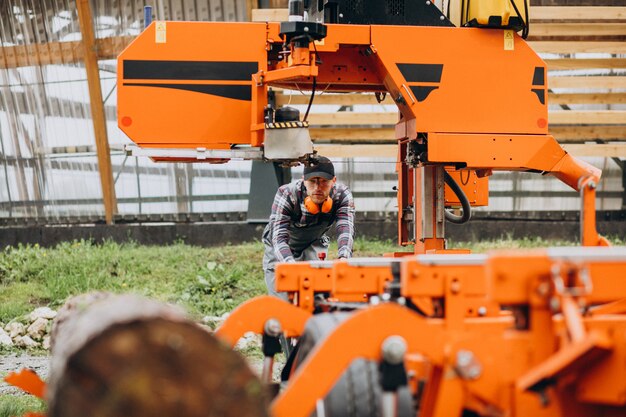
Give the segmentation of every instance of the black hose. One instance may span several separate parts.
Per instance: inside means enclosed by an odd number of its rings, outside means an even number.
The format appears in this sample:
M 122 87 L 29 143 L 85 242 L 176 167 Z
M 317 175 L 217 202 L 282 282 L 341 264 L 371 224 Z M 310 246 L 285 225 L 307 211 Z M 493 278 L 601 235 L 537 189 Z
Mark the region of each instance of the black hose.
M 307 109 L 302 122 L 306 122 L 308 119 L 309 112 L 311 108 L 314 98 L 316 87 L 316 78 L 318 77 L 313 77 L 313 81 L 312 85 L 311 94 Z
M 445 182 L 452 190 L 455 194 L 459 200 L 461 204 L 463 213 L 460 217 L 447 210 L 444 210 L 445 214 L 445 218 L 450 222 L 456 224 L 461 224 L 465 223 L 469 221 L 471 217 L 471 206 L 469 201 L 466 195 L 461 188 L 447 171 L 444 171 L 444 178 Z

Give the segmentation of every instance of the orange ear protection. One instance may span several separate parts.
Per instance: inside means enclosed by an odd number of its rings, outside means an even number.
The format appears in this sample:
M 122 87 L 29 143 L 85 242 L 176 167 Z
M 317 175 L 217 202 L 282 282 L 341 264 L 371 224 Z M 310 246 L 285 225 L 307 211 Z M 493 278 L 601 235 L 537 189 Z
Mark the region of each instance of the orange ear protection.
M 329 196 L 321 205 L 321 207 L 312 200 L 310 196 L 307 196 L 304 201 L 304 204 L 307 210 L 312 214 L 317 214 L 321 211 L 323 213 L 328 213 L 332 210 L 333 204 L 333 199 Z

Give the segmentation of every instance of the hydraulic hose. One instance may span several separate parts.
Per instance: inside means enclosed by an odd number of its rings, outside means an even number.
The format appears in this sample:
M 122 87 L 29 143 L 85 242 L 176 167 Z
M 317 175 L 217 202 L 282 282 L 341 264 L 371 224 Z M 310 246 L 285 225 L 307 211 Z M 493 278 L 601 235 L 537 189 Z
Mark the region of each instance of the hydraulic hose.
M 445 218 L 450 222 L 456 224 L 461 224 L 465 223 L 469 221 L 471 217 L 471 206 L 469 201 L 467 197 L 461 188 L 447 171 L 444 170 L 444 178 L 445 182 L 452 190 L 460 201 L 462 208 L 462 215 L 458 216 L 447 210 L 445 210 Z

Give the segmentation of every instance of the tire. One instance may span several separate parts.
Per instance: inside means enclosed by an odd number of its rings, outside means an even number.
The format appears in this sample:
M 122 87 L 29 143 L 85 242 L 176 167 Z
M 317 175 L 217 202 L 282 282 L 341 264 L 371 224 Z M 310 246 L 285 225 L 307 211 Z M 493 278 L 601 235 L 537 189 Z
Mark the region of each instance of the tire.
M 378 363 L 363 359 L 356 359 L 340 378 L 324 400 L 324 416 L 318 416 L 316 411 L 310 416 L 315 417 L 381 417 L 381 402 L 382 392 L 379 382 Z M 299 342 L 299 346 L 294 359 L 294 366 L 296 370 L 317 344 L 324 340 L 339 324 L 351 316 L 351 313 L 325 313 L 316 315 L 309 319 L 304 332 Z M 414 417 L 416 414 L 411 393 L 408 387 L 402 387 L 398 392 L 398 417 Z

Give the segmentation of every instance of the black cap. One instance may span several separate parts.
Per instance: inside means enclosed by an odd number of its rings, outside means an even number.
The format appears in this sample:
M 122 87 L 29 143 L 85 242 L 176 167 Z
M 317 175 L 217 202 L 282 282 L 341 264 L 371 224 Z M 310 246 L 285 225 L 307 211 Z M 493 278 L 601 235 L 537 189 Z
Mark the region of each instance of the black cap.
M 304 171 L 304 179 L 308 180 L 315 177 L 320 177 L 324 178 L 328 180 L 332 180 L 335 176 L 334 166 L 331 161 L 327 158 L 323 156 L 318 156 L 316 163 L 310 166 L 305 166 Z

